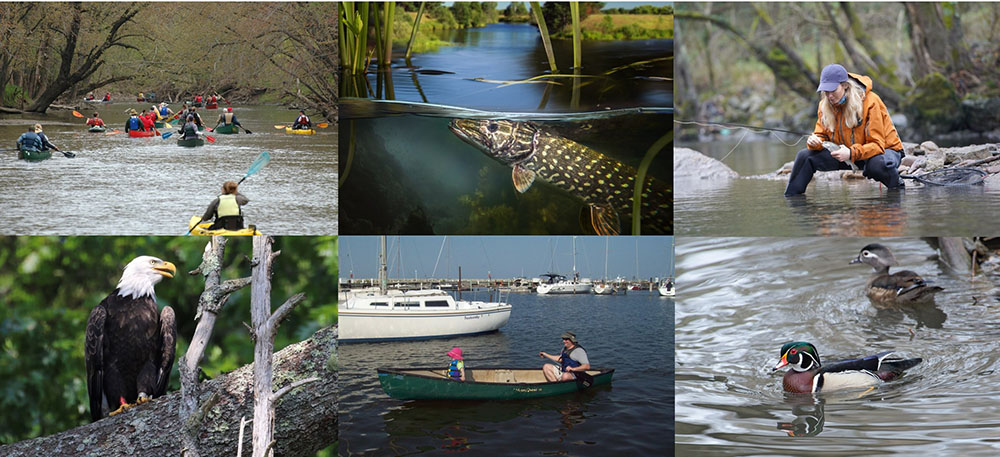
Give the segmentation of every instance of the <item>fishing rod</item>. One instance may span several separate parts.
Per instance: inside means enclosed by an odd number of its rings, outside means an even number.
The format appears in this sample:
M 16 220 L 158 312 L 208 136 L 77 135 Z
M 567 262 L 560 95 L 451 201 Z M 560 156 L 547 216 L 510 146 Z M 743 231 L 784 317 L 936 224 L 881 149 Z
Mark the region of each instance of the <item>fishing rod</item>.
M 758 130 L 763 131 L 779 132 L 803 136 L 808 136 L 811 134 L 801 132 L 775 128 L 756 126 L 747 125 L 735 123 L 719 122 L 705 122 L 695 121 L 679 120 L 675 119 L 674 123 L 685 125 L 697 125 L 705 127 L 719 126 L 726 127 L 747 129 L 759 134 Z

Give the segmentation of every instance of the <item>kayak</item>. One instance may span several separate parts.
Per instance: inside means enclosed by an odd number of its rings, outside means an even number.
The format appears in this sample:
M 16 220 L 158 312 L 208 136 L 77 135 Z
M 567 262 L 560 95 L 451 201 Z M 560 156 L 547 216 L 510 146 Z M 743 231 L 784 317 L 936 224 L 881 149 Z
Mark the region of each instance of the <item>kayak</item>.
M 89 100 L 87 99 L 83 99 L 83 101 L 84 103 L 95 104 L 110 103 L 108 102 L 103 101 L 105 100 L 97 99 Z
M 177 139 L 177 146 L 188 147 L 196 147 L 204 145 L 205 140 L 201 138 L 194 138 L 190 139 Z
M 257 230 L 255 226 L 251 225 L 247 228 L 235 231 L 222 229 L 216 230 L 209 230 L 208 228 L 212 225 L 212 221 L 199 223 L 200 219 L 201 220 L 199 216 L 192 216 L 189 222 L 189 229 L 193 229 L 189 232 L 193 235 L 206 236 L 262 236 L 261 232 Z
M 207 104 L 205 107 L 205 109 L 212 110 L 212 109 L 216 109 L 218 108 L 218 104 L 216 103 L 212 104 Z
M 221 134 L 234 134 L 238 133 L 238 127 L 234 124 L 229 124 L 227 125 L 223 125 L 215 128 L 214 132 Z
M 40 151 L 23 148 L 19 150 L 18 158 L 24 160 L 31 162 L 36 162 L 45 160 L 51 158 L 51 151 Z
M 155 136 L 155 132 L 153 131 L 130 130 L 128 133 L 130 138 L 131 137 L 135 138 L 142 137 L 151 137 Z
M 103 126 L 93 126 L 88 129 L 88 132 L 93 132 L 98 133 L 107 131 L 105 130 L 107 129 Z
M 377 372 L 379 381 L 384 391 L 391 397 L 403 400 L 517 400 L 572 393 L 585 388 L 575 380 L 550 382 L 545 379 L 542 369 L 481 368 L 465 369 L 466 381 L 454 381 L 447 376 L 447 368 L 378 368 Z M 615 369 L 593 369 L 586 372 L 593 377 L 593 386 L 610 383 Z
M 293 129 L 290 127 L 285 127 L 285 132 L 291 134 L 311 135 L 315 133 L 315 129 Z

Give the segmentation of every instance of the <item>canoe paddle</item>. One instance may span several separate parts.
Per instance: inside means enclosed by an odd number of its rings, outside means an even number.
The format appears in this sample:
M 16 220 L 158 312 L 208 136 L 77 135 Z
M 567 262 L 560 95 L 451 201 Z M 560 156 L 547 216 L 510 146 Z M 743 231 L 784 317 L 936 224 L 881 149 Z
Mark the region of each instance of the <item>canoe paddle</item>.
M 253 132 L 240 125 L 237 125 L 237 127 L 241 129 L 247 134 L 252 134 Z M 234 125 L 236 125 L 235 123 Z
M 73 112 L 72 110 L 72 114 L 74 117 L 81 118 L 85 117 L 84 115 L 79 112 L 74 110 Z
M 590 387 L 594 385 L 594 380 L 593 376 L 583 371 L 580 372 L 571 372 L 574 373 L 578 389 L 585 389 Z
M 265 151 L 260 154 L 250 166 L 245 176 L 241 178 L 237 185 L 241 184 L 244 180 L 260 171 L 265 166 L 270 162 L 270 154 Z M 185 235 L 185 236 L 190 235 L 194 228 L 204 221 L 203 219 L 191 226 Z

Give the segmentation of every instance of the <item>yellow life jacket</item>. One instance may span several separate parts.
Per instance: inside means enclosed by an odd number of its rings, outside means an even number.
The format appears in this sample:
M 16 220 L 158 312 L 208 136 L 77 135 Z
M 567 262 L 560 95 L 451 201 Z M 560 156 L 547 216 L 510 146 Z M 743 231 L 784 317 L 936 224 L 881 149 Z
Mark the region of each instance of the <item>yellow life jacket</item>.
M 225 114 L 224 112 L 224 124 L 229 125 L 227 124 L 232 124 L 233 116 L 234 118 L 234 113 L 230 112 L 226 112 Z
M 241 216 L 240 208 L 236 200 L 235 194 L 219 195 L 219 204 L 217 210 L 217 217 L 234 216 Z

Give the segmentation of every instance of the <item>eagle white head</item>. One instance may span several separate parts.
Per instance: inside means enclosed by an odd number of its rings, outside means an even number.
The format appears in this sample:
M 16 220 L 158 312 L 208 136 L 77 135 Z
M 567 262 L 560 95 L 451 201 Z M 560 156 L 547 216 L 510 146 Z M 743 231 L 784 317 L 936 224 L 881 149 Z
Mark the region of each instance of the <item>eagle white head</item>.
M 151 256 L 139 256 L 131 261 L 125 268 L 122 276 L 117 286 L 119 296 L 126 297 L 130 295 L 134 298 L 139 298 L 145 296 L 155 297 L 154 287 L 163 277 L 172 278 L 177 269 L 173 264 Z

